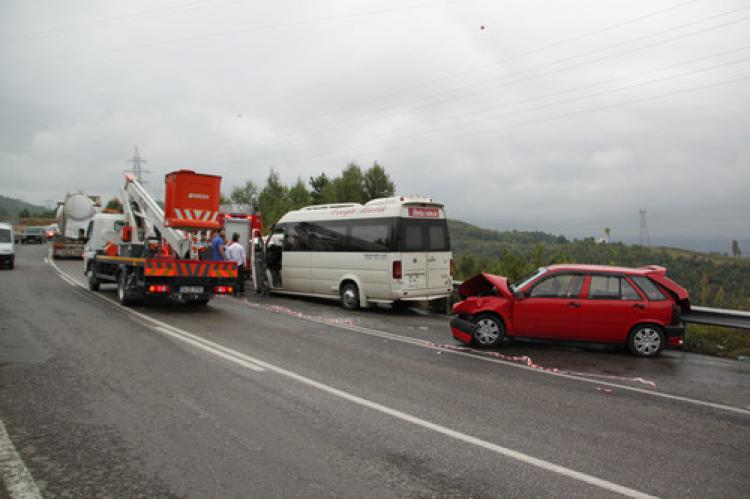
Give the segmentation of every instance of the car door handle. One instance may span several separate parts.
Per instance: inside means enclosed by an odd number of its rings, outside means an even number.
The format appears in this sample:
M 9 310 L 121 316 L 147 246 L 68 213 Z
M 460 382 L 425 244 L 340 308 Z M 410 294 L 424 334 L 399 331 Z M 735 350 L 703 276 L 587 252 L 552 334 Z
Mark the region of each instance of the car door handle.
M 574 308 L 578 308 L 582 305 L 578 302 L 569 302 L 568 305 L 568 307 Z
M 640 310 L 644 310 L 646 308 L 644 304 L 638 303 L 637 303 L 633 305 L 633 308 L 640 309 Z

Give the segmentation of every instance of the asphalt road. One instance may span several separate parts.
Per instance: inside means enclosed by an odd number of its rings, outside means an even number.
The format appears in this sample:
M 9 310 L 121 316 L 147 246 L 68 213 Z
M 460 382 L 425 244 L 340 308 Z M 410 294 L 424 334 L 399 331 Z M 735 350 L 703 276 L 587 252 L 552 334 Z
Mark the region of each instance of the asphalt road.
M 453 350 L 446 318 L 381 309 L 349 313 L 332 303 L 276 297 L 220 298 L 201 308 L 165 303 L 125 310 L 115 303 L 115 290 L 104 285 L 100 294 L 85 290 L 80 260 L 45 263 L 47 246 L 20 246 L 14 271 L 0 270 L 0 431 L 0 475 L 4 481 L 0 496 L 38 490 L 45 497 L 135 496 L 184 497 L 611 497 L 747 497 L 750 480 L 750 364 L 670 351 L 658 359 L 636 359 L 617 349 L 519 342 L 489 354 Z M 538 369 L 510 356 L 529 355 Z

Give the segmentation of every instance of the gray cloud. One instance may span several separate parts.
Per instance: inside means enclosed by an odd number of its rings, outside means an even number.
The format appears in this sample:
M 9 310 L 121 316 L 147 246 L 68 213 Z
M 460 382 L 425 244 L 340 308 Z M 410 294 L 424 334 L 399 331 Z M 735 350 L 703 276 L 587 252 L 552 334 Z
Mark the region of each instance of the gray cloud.
M 157 192 L 164 173 L 181 167 L 222 174 L 226 191 L 249 178 L 262 183 L 273 166 L 287 183 L 323 172 L 334 175 L 351 160 L 366 166 L 377 160 L 386 167 L 402 192 L 424 194 L 445 202 L 450 216 L 491 227 L 546 230 L 571 236 L 599 235 L 609 225 L 616 238 L 637 239 L 640 207 L 646 207 L 653 240 L 706 240 L 706 245 L 726 251 L 728 237 L 750 242 L 750 201 L 749 80 L 726 82 L 750 77 L 749 4 L 741 1 L 647 2 L 575 0 L 562 3 L 536 1 L 334 2 L 207 0 L 184 4 L 161 2 L 3 2 L 0 29 L 0 193 L 36 202 L 60 198 L 67 191 L 79 189 L 109 197 L 116 194 L 133 145 L 138 143 L 151 171 L 150 187 Z

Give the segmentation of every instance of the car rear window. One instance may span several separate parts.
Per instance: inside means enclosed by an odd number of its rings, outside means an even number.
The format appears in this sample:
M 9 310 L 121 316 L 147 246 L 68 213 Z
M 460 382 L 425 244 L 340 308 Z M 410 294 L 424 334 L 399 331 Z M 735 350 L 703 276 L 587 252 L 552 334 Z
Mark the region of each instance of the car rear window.
M 642 276 L 631 276 L 632 279 L 641 290 L 642 290 L 649 300 L 654 301 L 659 301 L 667 299 L 661 291 L 648 277 Z

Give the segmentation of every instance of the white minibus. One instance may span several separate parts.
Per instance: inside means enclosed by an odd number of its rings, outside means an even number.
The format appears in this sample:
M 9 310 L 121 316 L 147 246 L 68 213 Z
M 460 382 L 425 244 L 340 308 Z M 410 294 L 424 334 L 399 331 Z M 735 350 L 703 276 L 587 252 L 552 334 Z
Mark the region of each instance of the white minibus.
M 404 196 L 375 199 L 363 205 L 354 203 L 310 206 L 286 213 L 275 225 L 266 245 L 265 257 L 266 277 L 270 291 L 309 296 L 339 299 L 345 308 L 353 309 L 371 304 L 445 299 L 452 290 L 452 258 L 449 232 L 443 206 L 429 198 Z

